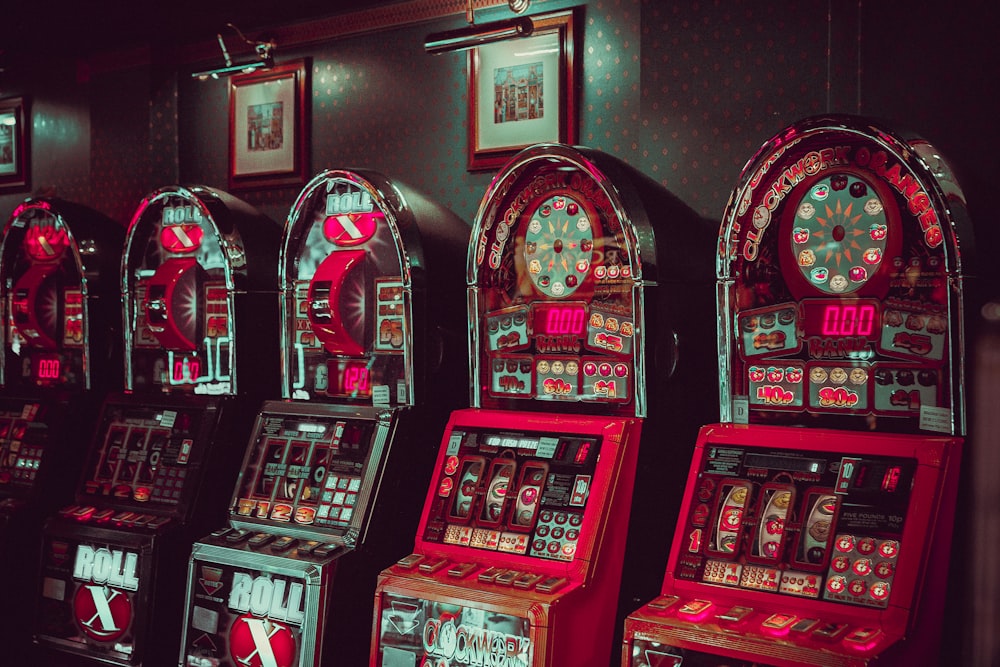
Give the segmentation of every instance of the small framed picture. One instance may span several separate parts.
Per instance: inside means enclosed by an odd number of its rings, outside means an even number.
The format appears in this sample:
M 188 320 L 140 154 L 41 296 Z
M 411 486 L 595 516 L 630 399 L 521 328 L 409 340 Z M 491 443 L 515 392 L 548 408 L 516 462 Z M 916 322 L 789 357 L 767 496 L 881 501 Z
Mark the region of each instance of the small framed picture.
M 469 52 L 468 170 L 473 171 L 499 168 L 519 150 L 529 145 L 545 142 L 572 143 L 577 142 L 576 42 L 575 11 L 567 10 L 532 17 L 534 29 L 531 35 L 477 47 Z
M 230 153 L 229 190 L 241 190 L 304 185 L 308 174 L 308 68 L 305 59 L 263 70 L 235 76 L 230 80 L 229 101 L 229 141 Z
M 30 155 L 28 123 L 29 117 L 27 100 L 22 97 L 0 99 L 0 192 L 11 192 L 30 189 Z

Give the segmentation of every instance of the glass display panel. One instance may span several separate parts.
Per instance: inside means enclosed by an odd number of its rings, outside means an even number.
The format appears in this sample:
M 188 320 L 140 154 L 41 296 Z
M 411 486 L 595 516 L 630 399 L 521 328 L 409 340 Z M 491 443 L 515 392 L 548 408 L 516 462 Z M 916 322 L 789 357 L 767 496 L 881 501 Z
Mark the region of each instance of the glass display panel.
M 229 288 L 231 257 L 240 257 L 239 239 L 223 238 L 205 206 L 196 197 L 177 192 L 158 195 L 147 202 L 134 223 L 127 257 L 126 280 L 131 296 L 131 379 L 133 387 L 156 388 L 166 393 L 228 394 L 232 389 L 232 340 L 233 304 Z
M 571 562 L 575 559 L 601 445 L 600 438 L 543 433 L 490 430 L 452 431 L 447 455 L 435 482 L 435 493 L 422 539 L 428 542 L 461 546 L 484 552 L 495 551 L 548 560 Z
M 8 225 L 4 238 L 2 263 L 5 283 L 4 287 L 6 318 L 3 337 L 5 362 L 4 383 L 8 386 L 18 386 L 77 389 L 85 387 L 86 327 L 86 285 L 71 232 L 62 219 L 43 204 L 23 207 Z
M 484 216 L 479 237 L 474 239 L 477 286 L 478 370 L 484 405 L 494 405 L 500 398 L 607 405 L 620 409 L 634 401 L 637 383 L 635 357 L 639 352 L 637 318 L 637 259 L 632 255 L 631 242 L 605 188 L 592 174 L 577 167 L 555 161 L 532 163 L 531 168 L 512 174 L 501 195 L 494 198 Z
M 882 609 L 889 605 L 902 539 L 917 462 L 909 458 L 871 457 L 824 452 L 776 450 L 708 443 L 705 449 L 693 501 L 682 525 L 686 538 L 674 574 L 678 578 L 726 587 Z
M 247 517 L 262 520 L 276 525 L 289 524 L 307 525 L 334 530 L 344 530 L 351 525 L 356 513 L 365 511 L 360 505 L 365 467 L 375 426 L 375 421 L 339 417 L 269 414 L 265 413 L 260 419 L 260 425 L 241 473 L 235 500 L 231 511 L 235 517 Z
M 80 503 L 103 503 L 144 512 L 182 513 L 195 492 L 194 485 L 198 482 L 196 472 L 208 443 L 202 433 L 205 414 L 203 410 L 192 408 L 179 409 L 109 403 L 105 408 L 98 431 L 98 445 L 91 448 L 85 468 L 85 475 L 78 494 Z
M 418 665 L 443 664 L 458 666 L 503 665 L 511 667 L 526 667 L 532 664 L 534 648 L 531 636 L 531 626 L 527 618 L 452 600 L 442 601 L 383 591 L 379 599 L 378 640 L 378 653 L 375 664 L 381 667 L 398 667 Z
M 945 245 L 931 195 L 903 162 L 884 150 L 876 150 L 859 137 L 839 135 L 825 139 L 837 145 L 828 149 L 810 137 L 778 158 L 771 176 L 744 191 L 739 211 L 745 222 L 730 225 L 729 256 L 735 281 L 729 309 L 735 323 L 732 392 L 747 398 L 752 422 L 764 413 L 784 412 L 794 422 L 794 413 L 921 418 L 921 429 L 951 431 L 948 372 L 951 320 Z
M 409 276 L 394 217 L 380 196 L 364 182 L 322 175 L 307 186 L 292 215 L 294 226 L 286 241 L 285 292 L 286 345 L 290 350 L 287 370 L 292 399 L 327 399 L 368 404 L 408 404 L 412 393 L 408 359 L 411 343 Z
M 41 404 L 13 399 L 0 399 L 0 499 L 25 495 L 35 486 L 41 463 L 49 438 L 49 427 L 44 418 L 45 409 Z

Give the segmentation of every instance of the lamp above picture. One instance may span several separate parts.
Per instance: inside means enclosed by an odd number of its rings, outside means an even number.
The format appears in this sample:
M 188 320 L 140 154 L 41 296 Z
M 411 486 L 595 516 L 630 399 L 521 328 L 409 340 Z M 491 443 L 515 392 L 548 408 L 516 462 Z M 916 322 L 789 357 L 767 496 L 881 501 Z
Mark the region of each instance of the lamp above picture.
M 467 0 L 466 16 L 469 26 L 453 30 L 429 34 L 425 40 L 425 52 L 434 55 L 474 48 L 487 44 L 513 38 L 528 37 L 533 33 L 534 25 L 531 17 L 521 17 L 475 25 L 472 0 Z M 528 7 L 531 0 L 508 0 L 509 8 L 516 13 L 523 13 Z
M 248 73 L 261 69 L 271 69 L 274 65 L 274 58 L 273 54 L 276 44 L 272 41 L 254 41 L 249 39 L 233 24 L 227 22 L 226 26 L 234 30 L 244 42 L 254 47 L 256 59 L 243 64 L 234 64 L 227 49 L 221 33 L 216 35 L 224 58 L 225 65 L 218 68 L 192 73 L 192 77 L 200 80 L 217 79 L 234 75 Z

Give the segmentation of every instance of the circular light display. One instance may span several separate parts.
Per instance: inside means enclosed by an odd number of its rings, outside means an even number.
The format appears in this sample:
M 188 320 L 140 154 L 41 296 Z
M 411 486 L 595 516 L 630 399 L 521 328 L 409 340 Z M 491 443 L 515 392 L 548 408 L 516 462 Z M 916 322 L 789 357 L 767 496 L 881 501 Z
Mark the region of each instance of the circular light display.
M 834 295 L 849 294 L 861 288 L 875 275 L 885 258 L 888 228 L 883 202 L 876 191 L 868 183 L 852 174 L 838 173 L 816 181 L 797 204 L 790 242 L 791 252 L 801 273 L 808 283 L 823 293 Z
M 35 221 L 31 224 L 24 239 L 25 249 L 28 255 L 35 261 L 53 261 L 59 259 L 69 244 L 67 231 L 53 218 Z
M 532 214 L 525 233 L 524 248 L 525 265 L 531 281 L 540 292 L 549 297 L 565 297 L 571 295 L 584 281 L 592 266 L 594 247 L 594 224 L 587 212 L 578 202 L 564 195 L 556 195 L 541 202 Z

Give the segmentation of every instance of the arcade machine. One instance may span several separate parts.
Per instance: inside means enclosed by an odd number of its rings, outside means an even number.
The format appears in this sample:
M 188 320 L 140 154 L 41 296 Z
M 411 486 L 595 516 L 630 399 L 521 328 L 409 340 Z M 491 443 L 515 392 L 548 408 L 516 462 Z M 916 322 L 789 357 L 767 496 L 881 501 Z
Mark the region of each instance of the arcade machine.
M 968 223 L 963 201 L 929 146 L 859 117 L 832 116 L 806 119 L 777 134 L 749 161 L 729 202 L 719 240 L 718 293 L 722 423 L 705 426 L 699 434 L 660 595 L 627 618 L 622 667 L 730 665 L 844 665 L 937 663 L 964 423 L 962 281 L 958 236 Z
M 3 325 L 0 330 L 4 358 L 0 370 L 0 570 L 24 574 L 36 570 L 41 520 L 62 503 L 72 500 L 71 489 L 86 447 L 77 434 L 91 427 L 103 396 L 121 376 L 119 292 L 117 278 L 125 227 L 89 208 L 57 198 L 38 198 L 26 200 L 13 211 L 0 240 L 0 303 Z M 0 640 L 6 648 L 26 646 L 28 626 L 24 609 L 4 609 Z M 30 599 L 30 576 L 15 576 L 6 583 L 5 594 L 11 600 Z
M 369 171 L 328 170 L 316 176 L 303 190 L 289 215 L 282 244 L 281 271 L 283 400 L 265 401 L 258 415 L 229 507 L 228 525 L 195 544 L 190 557 L 180 665 L 308 667 L 325 663 L 363 665 L 369 650 L 372 596 L 378 571 L 406 553 L 420 507 L 413 499 L 421 493 L 435 453 L 425 436 L 442 428 L 450 410 L 466 398 L 466 358 L 444 348 L 462 344 L 467 323 L 463 307 L 463 261 L 470 231 L 466 222 L 405 186 Z
M 280 226 L 240 200 L 212 188 L 171 186 L 154 191 L 141 202 L 128 229 L 120 269 L 125 328 L 125 394 L 112 394 L 105 399 L 75 493 L 75 504 L 61 508 L 44 526 L 34 632 L 40 660 L 127 665 L 155 664 L 174 652 L 183 598 L 184 564 L 191 543 L 223 514 L 226 488 L 232 483 L 253 414 L 252 396 L 277 383 L 277 359 L 268 354 L 271 332 L 277 332 L 276 268 Z
M 662 269 L 682 265 L 684 235 L 697 235 L 693 213 L 663 189 L 610 156 L 593 150 L 541 144 L 518 153 L 495 177 L 480 206 L 469 247 L 468 280 L 473 408 L 453 412 L 443 435 L 411 553 L 379 575 L 370 662 L 373 667 L 413 667 L 417 665 L 607 665 L 613 645 L 622 568 L 640 435 L 648 411 L 647 378 L 654 360 L 652 341 L 660 323 L 664 341 L 674 342 L 666 328 L 664 295 L 687 292 L 664 288 L 675 276 Z M 661 263 L 671 238 L 676 239 L 677 264 Z M 654 240 L 654 217 L 661 233 L 671 223 L 675 233 Z M 664 349 L 660 361 L 669 369 L 675 350 Z

